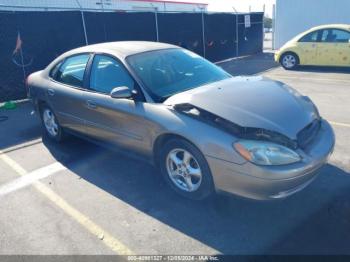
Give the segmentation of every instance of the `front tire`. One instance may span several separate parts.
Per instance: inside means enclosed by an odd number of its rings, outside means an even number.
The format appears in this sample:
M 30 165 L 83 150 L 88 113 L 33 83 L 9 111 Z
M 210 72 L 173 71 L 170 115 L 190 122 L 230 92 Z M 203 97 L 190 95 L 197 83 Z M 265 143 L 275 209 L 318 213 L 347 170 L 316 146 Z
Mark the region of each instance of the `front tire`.
M 160 154 L 160 170 L 164 179 L 170 187 L 180 195 L 193 200 L 201 200 L 210 196 L 214 191 L 214 184 L 210 170 L 206 160 L 202 153 L 193 145 L 187 141 L 182 139 L 172 139 L 165 143 L 162 148 Z
M 61 142 L 65 139 L 65 134 L 63 129 L 59 124 L 57 120 L 56 116 L 51 108 L 45 104 L 41 106 L 40 111 L 43 129 L 46 135 L 52 140 L 56 142 Z
M 287 52 L 281 56 L 280 62 L 283 68 L 287 70 L 294 70 L 299 64 L 299 58 L 296 54 L 289 52 Z

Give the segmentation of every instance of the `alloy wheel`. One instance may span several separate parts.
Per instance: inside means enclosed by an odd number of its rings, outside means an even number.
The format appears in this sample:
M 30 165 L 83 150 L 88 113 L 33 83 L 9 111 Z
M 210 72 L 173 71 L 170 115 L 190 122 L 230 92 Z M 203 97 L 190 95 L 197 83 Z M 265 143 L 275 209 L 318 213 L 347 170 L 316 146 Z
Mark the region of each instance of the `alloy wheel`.
M 45 108 L 43 112 L 43 120 L 45 127 L 47 131 L 51 136 L 56 137 L 58 134 L 58 125 L 56 121 L 55 117 L 53 113 L 50 109 L 46 108 Z
M 193 155 L 186 150 L 177 148 L 170 151 L 167 156 L 166 161 L 166 166 L 169 177 L 176 187 L 184 191 L 189 192 L 193 192 L 197 190 L 200 186 L 202 181 L 202 172 L 198 162 Z
M 297 62 L 297 61 L 294 55 L 288 54 L 284 56 L 282 60 L 283 66 L 287 68 L 291 68 L 295 67 L 295 66 Z

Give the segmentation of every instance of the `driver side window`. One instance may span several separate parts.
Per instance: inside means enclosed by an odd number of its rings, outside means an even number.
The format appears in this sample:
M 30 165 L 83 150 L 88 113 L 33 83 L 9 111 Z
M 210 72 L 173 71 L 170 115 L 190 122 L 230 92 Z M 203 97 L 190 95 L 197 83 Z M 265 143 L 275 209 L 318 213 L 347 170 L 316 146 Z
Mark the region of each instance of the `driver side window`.
M 109 94 L 114 88 L 124 86 L 129 87 L 131 90 L 134 89 L 134 81 L 129 74 L 122 64 L 111 57 L 103 55 L 95 55 L 92 66 L 90 78 L 90 89 L 102 93 Z

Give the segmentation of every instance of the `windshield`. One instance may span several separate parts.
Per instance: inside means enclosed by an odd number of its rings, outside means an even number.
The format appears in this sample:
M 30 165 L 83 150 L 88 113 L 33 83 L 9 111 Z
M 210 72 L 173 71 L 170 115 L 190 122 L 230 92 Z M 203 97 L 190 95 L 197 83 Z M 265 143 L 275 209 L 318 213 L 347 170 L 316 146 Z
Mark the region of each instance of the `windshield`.
M 178 48 L 170 49 L 159 50 L 132 55 L 127 58 L 127 62 L 143 83 L 156 101 L 162 101 L 174 94 L 198 87 L 202 85 L 211 83 L 231 77 L 227 72 L 210 62 L 196 54 L 187 50 Z

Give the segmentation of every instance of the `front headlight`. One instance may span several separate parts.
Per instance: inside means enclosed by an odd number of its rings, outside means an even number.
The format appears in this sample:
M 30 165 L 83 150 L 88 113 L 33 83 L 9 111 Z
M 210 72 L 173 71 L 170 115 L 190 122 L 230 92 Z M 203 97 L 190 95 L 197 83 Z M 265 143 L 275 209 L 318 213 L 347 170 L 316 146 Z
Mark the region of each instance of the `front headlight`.
M 247 160 L 258 165 L 282 165 L 294 163 L 300 161 L 301 157 L 294 151 L 284 146 L 269 142 L 249 140 L 239 140 L 238 142 L 234 143 L 234 147 L 237 152 L 243 157 Z

